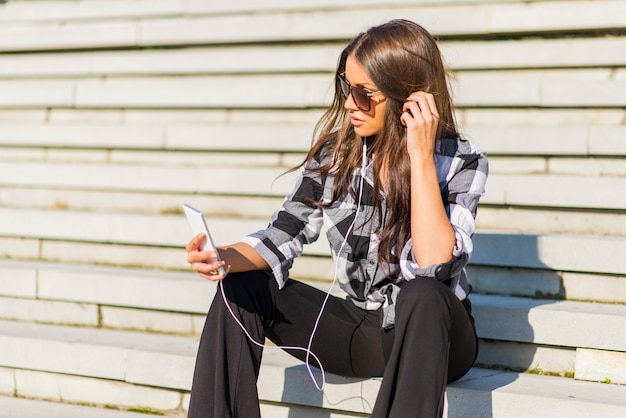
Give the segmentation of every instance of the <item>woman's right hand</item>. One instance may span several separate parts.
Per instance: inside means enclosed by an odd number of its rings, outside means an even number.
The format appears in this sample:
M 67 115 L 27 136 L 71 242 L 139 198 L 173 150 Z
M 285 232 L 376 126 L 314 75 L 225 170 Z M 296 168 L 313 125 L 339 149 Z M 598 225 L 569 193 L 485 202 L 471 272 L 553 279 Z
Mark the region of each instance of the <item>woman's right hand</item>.
M 400 118 L 403 125 L 407 127 L 407 150 L 410 157 L 415 156 L 429 160 L 433 160 L 439 116 L 435 100 L 433 94 L 419 91 L 411 94 L 407 99 L 403 106 L 403 112 Z
M 200 233 L 193 238 L 186 246 L 187 256 L 187 260 L 190 264 L 191 268 L 204 278 L 213 281 L 218 281 L 224 279 L 230 270 L 230 266 L 226 267 L 225 261 L 217 261 L 218 255 L 212 251 L 202 251 L 202 245 L 206 237 L 204 233 Z M 218 272 L 220 267 L 225 267 L 225 274 L 219 274 Z

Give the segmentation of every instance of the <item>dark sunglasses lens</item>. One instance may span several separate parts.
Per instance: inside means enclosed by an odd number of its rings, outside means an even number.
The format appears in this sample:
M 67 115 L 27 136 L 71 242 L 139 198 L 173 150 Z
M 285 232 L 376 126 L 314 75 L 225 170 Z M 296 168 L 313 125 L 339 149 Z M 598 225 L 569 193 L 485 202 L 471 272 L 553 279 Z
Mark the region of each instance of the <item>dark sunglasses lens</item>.
M 343 95 L 346 100 L 350 94 L 350 87 L 346 81 L 343 78 L 339 77 L 340 84 Z
M 366 112 L 370 110 L 370 99 L 365 90 L 360 88 L 355 88 L 349 85 L 349 83 L 342 77 L 338 77 L 340 82 L 342 93 L 345 99 L 347 100 L 349 95 L 352 94 L 353 99 L 358 109 Z
M 353 88 L 352 91 L 353 97 L 358 108 L 363 111 L 369 111 L 370 99 L 366 91 L 360 88 Z

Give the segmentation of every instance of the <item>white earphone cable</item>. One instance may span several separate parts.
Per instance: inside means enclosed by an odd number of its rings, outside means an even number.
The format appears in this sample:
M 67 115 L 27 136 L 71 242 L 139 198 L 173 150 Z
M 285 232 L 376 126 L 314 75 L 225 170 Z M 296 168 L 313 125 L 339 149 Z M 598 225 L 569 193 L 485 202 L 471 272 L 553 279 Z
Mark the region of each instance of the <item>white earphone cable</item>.
M 326 294 L 315 322 L 311 333 L 307 348 L 291 346 L 269 346 L 254 340 L 245 327 L 236 316 L 229 304 L 221 281 L 217 284 L 220 288 L 223 300 L 231 315 L 250 341 L 256 345 L 263 348 L 278 348 L 284 350 L 297 350 L 306 352 L 306 356 L 305 363 L 309 374 L 315 385 L 318 390 L 323 391 L 326 382 L 324 369 L 320 360 L 311 349 L 312 343 L 324 310 L 333 288 L 338 278 L 337 262 L 333 280 Z M 360 175 L 359 192 L 356 212 L 353 220 L 346 232 L 343 242 L 335 256 L 338 257 L 347 243 L 347 239 L 357 220 L 361 207 L 362 193 L 364 181 L 367 169 L 367 147 L 366 138 L 363 138 L 363 151 L 362 162 L 360 170 Z M 319 366 L 322 377 L 322 382 L 320 386 L 315 378 L 314 373 L 309 362 L 311 355 Z

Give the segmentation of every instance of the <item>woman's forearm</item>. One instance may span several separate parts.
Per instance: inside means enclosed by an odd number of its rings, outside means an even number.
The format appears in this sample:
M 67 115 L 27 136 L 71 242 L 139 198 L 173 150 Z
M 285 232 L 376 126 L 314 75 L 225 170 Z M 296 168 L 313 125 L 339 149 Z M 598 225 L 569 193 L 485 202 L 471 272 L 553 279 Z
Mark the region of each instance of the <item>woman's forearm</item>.
M 230 268 L 230 272 L 240 272 L 256 270 L 270 270 L 270 268 L 266 261 L 262 258 L 254 248 L 247 244 L 242 242 L 238 242 L 227 246 L 219 247 L 218 249 L 220 256 Z
M 411 159 L 411 232 L 414 255 L 419 267 L 426 267 L 433 264 L 444 263 L 450 260 L 455 241 L 454 231 L 447 216 L 439 188 L 434 158 L 429 158 L 416 157 Z

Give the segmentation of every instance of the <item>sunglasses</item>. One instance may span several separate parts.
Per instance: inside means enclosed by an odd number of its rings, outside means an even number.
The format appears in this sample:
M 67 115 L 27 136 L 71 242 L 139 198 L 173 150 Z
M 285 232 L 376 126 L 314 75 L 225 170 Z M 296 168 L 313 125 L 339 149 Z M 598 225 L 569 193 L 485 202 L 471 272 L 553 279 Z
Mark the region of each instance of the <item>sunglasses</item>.
M 338 77 L 340 84 L 342 93 L 346 101 L 351 94 L 358 109 L 364 112 L 369 112 L 371 108 L 371 97 L 383 93 L 380 91 L 376 91 L 372 92 L 365 89 L 361 87 L 355 87 L 349 84 L 345 77 L 345 73 L 341 73 Z

